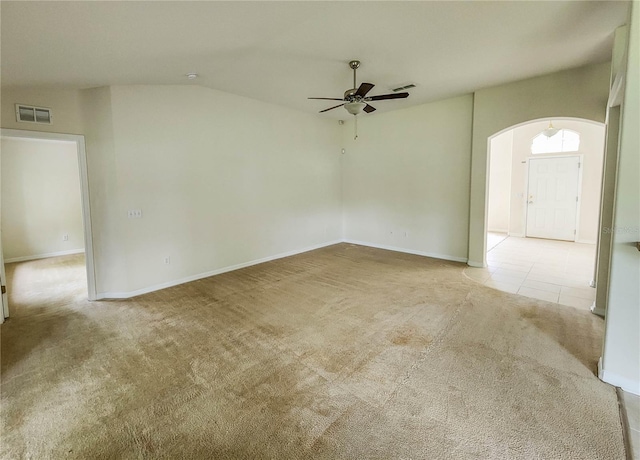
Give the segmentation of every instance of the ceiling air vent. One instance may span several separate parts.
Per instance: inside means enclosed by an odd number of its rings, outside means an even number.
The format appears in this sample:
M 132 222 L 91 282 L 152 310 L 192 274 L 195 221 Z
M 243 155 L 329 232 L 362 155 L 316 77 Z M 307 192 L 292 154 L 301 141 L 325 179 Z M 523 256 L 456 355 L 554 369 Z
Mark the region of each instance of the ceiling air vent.
M 19 122 L 24 122 L 46 124 L 52 124 L 52 116 L 51 109 L 47 108 L 30 106 L 22 104 L 16 104 L 16 120 Z
M 412 83 L 407 83 L 391 88 L 392 91 L 395 92 L 405 91 L 409 89 L 417 87 L 416 86 L 416 85 Z

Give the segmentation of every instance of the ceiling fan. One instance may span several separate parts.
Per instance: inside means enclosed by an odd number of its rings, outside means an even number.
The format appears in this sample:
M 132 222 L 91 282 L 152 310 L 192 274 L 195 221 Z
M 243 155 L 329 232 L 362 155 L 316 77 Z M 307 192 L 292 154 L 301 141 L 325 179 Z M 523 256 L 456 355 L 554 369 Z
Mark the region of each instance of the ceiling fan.
M 338 105 L 320 111 L 320 113 L 329 111 L 339 107 L 343 107 L 351 114 L 355 116 L 363 112 L 370 113 L 376 110 L 373 106 L 369 105 L 368 102 L 392 99 L 399 99 L 409 97 L 409 92 L 387 94 L 368 97 L 366 96 L 375 85 L 370 83 L 361 83 L 359 87 L 356 86 L 356 71 L 360 66 L 360 61 L 356 60 L 349 61 L 349 66 L 353 71 L 353 88 L 346 90 L 343 98 L 331 98 L 311 97 L 307 99 L 342 101 L 342 103 Z

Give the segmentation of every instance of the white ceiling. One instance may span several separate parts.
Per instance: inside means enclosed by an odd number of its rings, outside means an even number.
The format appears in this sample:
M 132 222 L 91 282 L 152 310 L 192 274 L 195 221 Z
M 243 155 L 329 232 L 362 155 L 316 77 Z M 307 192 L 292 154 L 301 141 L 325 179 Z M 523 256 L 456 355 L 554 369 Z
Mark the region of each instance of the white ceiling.
M 79 88 L 124 84 L 196 84 L 312 113 L 335 104 L 305 99 L 310 96 L 339 97 L 352 85 L 352 74 L 346 63 L 353 58 L 363 61 L 357 80 L 376 84 L 370 95 L 387 93 L 396 84 L 412 82 L 418 85 L 408 99 L 373 103 L 379 112 L 418 104 L 468 92 L 485 87 L 610 59 L 613 30 L 626 21 L 629 3 L 614 1 L 483 1 L 303 2 L 124 2 L 1 2 L 1 74 L 3 86 L 44 86 Z M 343 118 L 349 115 L 340 108 L 320 116 Z M 184 74 L 197 71 L 201 78 L 189 82 Z

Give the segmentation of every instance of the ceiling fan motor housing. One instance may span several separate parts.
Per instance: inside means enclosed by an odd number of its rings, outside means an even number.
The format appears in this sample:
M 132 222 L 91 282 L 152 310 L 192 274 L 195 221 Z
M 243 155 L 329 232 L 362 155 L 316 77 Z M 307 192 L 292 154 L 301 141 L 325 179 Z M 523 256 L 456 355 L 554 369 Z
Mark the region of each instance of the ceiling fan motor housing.
M 353 89 L 348 89 L 348 90 L 344 92 L 344 98 L 345 100 L 349 100 L 354 97 L 356 92 L 357 92 L 357 88 L 351 88 Z

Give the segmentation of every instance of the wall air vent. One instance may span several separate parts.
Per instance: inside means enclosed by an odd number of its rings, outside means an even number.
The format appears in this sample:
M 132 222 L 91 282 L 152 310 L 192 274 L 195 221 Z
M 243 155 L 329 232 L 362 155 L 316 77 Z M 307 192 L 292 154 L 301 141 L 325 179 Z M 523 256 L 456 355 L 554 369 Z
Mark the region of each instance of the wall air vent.
M 412 83 L 404 83 L 406 84 L 399 85 L 390 89 L 394 92 L 396 92 L 405 91 L 409 89 L 417 87 L 416 86 L 416 85 Z
M 52 114 L 51 109 L 47 108 L 24 105 L 25 104 L 16 104 L 16 120 L 19 122 L 24 122 L 44 124 L 52 124 Z

